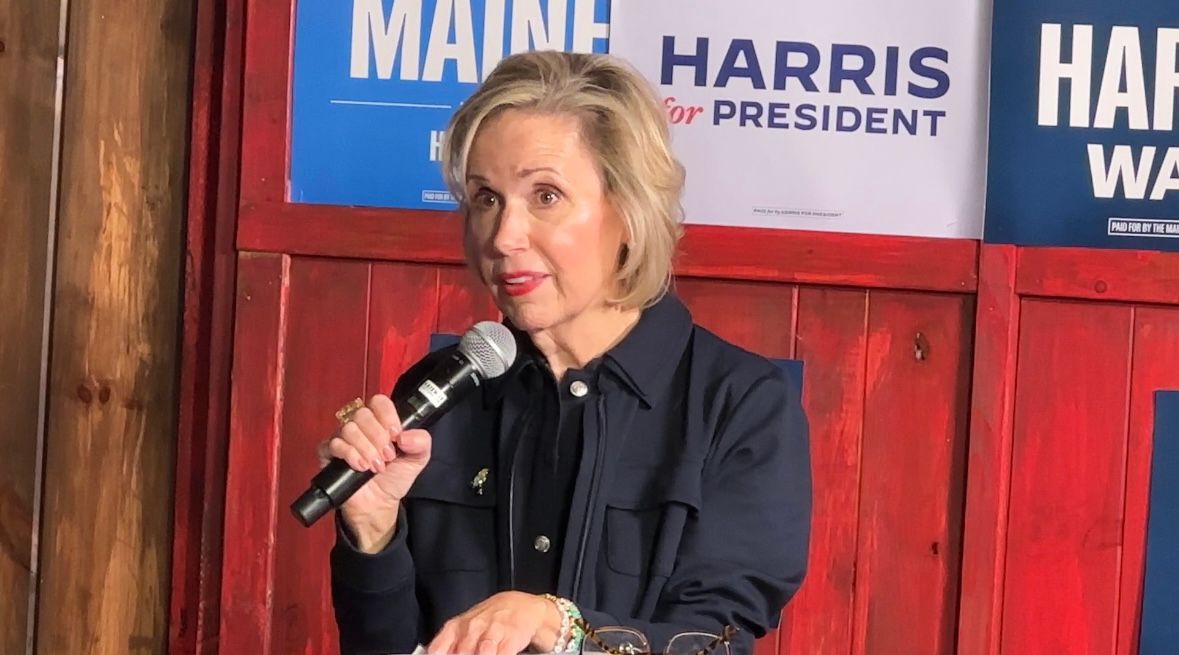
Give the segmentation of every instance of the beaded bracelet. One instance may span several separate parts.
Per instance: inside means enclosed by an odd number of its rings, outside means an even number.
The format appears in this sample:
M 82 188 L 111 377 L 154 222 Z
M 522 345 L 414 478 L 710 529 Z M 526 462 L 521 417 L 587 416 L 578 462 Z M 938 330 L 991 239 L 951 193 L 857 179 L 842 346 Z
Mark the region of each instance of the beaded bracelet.
M 575 604 L 568 600 L 551 594 L 544 594 L 543 597 L 554 603 L 563 616 L 557 640 L 553 652 L 558 653 L 571 653 L 579 650 L 584 635 L 578 621 L 582 616 L 580 611 Z

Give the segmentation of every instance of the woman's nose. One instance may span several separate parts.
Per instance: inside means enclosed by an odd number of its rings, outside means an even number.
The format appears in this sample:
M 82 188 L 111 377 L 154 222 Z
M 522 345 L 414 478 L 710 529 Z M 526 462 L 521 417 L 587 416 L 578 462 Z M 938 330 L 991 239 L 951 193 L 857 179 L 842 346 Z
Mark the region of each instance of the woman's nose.
M 519 203 L 506 202 L 499 217 L 492 240 L 494 248 L 499 252 L 505 254 L 526 249 L 528 244 L 528 221 L 527 208 L 519 205 Z

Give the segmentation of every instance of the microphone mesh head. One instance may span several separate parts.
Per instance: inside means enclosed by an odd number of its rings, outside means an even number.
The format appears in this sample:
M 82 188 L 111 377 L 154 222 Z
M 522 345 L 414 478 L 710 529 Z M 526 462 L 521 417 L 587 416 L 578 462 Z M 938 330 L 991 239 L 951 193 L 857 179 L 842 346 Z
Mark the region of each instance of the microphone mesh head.
M 516 357 L 516 341 L 510 330 L 503 324 L 493 321 L 484 321 L 475 325 L 464 334 L 460 343 L 459 350 L 471 360 L 485 378 L 489 379 L 501 376 L 511 367 Z

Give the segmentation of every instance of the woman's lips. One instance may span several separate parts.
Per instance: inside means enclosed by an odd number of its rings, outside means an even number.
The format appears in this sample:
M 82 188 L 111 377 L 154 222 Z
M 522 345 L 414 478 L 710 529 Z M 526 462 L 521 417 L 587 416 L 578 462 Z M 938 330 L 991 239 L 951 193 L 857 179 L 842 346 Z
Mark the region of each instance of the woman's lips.
M 541 285 L 548 276 L 546 274 L 537 272 L 518 271 L 514 272 L 501 274 L 498 278 L 499 284 L 506 294 L 512 297 L 519 297 L 531 292 Z

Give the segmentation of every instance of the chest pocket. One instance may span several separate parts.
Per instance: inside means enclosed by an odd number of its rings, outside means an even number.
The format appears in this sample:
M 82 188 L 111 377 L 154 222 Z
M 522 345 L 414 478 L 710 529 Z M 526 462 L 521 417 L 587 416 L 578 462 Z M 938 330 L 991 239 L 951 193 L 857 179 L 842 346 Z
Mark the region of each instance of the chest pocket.
M 697 462 L 679 462 L 673 467 L 622 467 L 616 473 L 610 489 L 606 492 L 605 533 L 608 566 L 617 573 L 639 577 L 668 576 L 673 568 L 687 517 L 701 508 L 701 464 Z
M 408 541 L 416 569 L 421 572 L 470 571 L 494 570 L 496 566 L 495 525 L 495 511 L 496 501 L 494 473 L 489 466 L 459 464 L 433 459 L 422 472 L 403 501 L 408 521 Z M 479 481 L 480 471 L 485 468 L 490 472 L 485 479 Z

